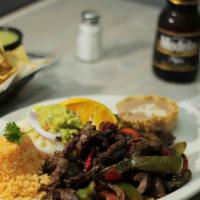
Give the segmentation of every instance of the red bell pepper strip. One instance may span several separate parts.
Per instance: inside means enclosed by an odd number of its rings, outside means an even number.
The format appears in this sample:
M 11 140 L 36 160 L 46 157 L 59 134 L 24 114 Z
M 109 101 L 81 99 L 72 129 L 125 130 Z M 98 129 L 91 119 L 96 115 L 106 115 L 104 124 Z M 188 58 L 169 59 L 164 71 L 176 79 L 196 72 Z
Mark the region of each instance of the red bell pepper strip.
M 161 150 L 162 155 L 167 156 L 173 156 L 175 153 L 172 151 L 174 150 L 167 147 L 163 147 Z
M 123 128 L 123 130 L 122 128 L 120 132 L 127 135 L 131 136 L 135 139 L 137 140 L 141 138 L 142 136 L 140 133 L 133 129 L 129 128 Z
M 90 153 L 89 152 L 88 156 L 85 161 L 84 167 L 84 171 L 89 171 L 91 169 L 92 165 L 92 163 L 94 155 L 94 149 L 92 149 Z
M 117 200 L 117 199 L 116 195 L 113 194 L 106 191 L 102 191 L 99 193 L 101 197 L 105 198 L 105 200 Z
M 183 154 L 182 156 L 183 160 L 183 166 L 182 171 L 187 170 L 189 167 L 189 165 L 187 157 Z
M 111 168 L 106 172 L 104 176 L 104 180 L 109 181 L 113 181 L 120 180 L 122 177 L 122 173 L 119 171 L 114 167 Z

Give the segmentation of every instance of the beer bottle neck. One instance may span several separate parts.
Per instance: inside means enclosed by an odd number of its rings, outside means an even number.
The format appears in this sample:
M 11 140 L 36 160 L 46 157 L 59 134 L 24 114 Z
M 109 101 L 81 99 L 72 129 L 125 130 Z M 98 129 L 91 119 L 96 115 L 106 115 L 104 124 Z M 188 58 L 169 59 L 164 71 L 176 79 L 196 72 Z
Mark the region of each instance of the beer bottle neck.
M 184 6 L 196 5 L 197 6 L 199 2 L 199 0 L 168 0 L 168 2 L 170 2 L 174 4 L 175 5 L 186 5 Z
M 196 4 L 195 1 L 192 2 L 194 3 L 188 3 L 187 5 L 187 0 L 185 4 L 184 0 L 180 1 L 182 0 L 176 0 L 178 1 L 174 0 L 168 0 L 167 3 L 170 8 L 182 11 L 192 11 L 190 12 L 197 11 L 198 9 L 198 0 Z

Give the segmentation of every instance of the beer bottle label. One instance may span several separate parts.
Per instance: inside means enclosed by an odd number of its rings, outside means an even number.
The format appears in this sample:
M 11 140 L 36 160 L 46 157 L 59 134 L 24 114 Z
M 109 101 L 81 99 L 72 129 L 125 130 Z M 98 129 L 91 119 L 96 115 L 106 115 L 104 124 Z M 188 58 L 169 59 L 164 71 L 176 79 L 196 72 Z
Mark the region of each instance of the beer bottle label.
M 169 31 L 159 28 L 157 32 L 156 40 L 155 42 L 154 63 L 153 63 L 155 67 L 168 71 L 179 72 L 186 72 L 193 71 L 197 70 L 199 63 L 199 38 L 200 32 L 184 33 L 178 33 Z

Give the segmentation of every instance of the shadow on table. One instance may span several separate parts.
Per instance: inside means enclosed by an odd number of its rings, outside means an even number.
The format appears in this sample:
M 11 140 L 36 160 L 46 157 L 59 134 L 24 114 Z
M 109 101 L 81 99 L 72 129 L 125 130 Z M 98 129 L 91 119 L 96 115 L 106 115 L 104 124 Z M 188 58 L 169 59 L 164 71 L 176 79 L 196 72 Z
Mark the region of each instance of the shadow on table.
M 84 95 L 89 94 L 87 95 L 100 93 L 103 88 L 99 86 L 89 85 L 83 85 L 76 82 L 70 82 L 70 85 L 66 83 L 66 86 L 62 86 L 62 88 L 54 86 L 50 87 L 47 85 L 41 85 L 43 84 L 35 85 L 28 85 L 17 95 L 8 101 L 5 102 L 0 104 L 0 117 L 1 117 L 8 113 L 20 108 L 33 104 L 38 102 L 52 99 L 65 97 L 69 96 Z
M 149 48 L 153 48 L 153 44 L 149 42 L 128 42 L 130 43 L 118 44 L 113 45 L 110 47 L 105 49 L 104 53 L 105 55 L 104 59 L 110 59 L 117 58 L 129 55 L 130 54 L 134 54 L 132 53 L 137 52 L 141 50 L 141 49 L 145 49 L 151 47 Z

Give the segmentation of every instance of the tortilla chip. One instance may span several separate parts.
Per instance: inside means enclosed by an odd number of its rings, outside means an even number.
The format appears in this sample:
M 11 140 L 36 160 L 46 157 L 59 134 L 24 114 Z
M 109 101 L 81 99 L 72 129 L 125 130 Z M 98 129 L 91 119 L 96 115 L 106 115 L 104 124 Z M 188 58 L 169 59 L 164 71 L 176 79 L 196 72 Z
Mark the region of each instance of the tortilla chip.
M 17 69 L 17 72 L 18 74 L 23 70 L 24 66 L 30 63 L 29 59 L 26 53 L 24 46 L 20 45 L 22 46 L 20 46 L 15 49 L 11 51 L 6 51 L 5 54 L 6 61 L 7 61 L 9 65 Z
M 0 50 L 0 84 L 4 82 L 6 80 L 12 75 L 16 72 L 16 68 L 11 66 L 10 64 L 9 66 L 9 64 L 5 58 L 5 53 L 1 48 Z

